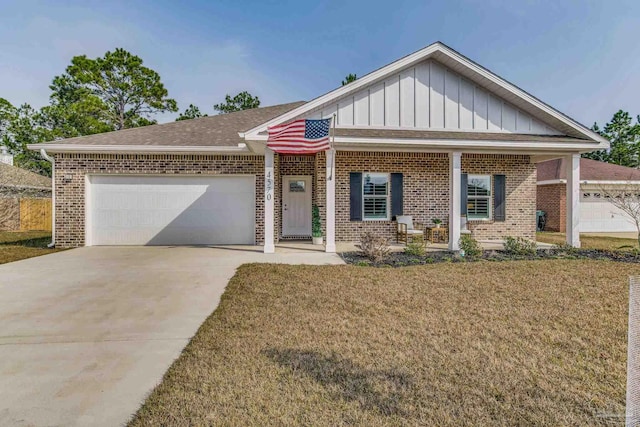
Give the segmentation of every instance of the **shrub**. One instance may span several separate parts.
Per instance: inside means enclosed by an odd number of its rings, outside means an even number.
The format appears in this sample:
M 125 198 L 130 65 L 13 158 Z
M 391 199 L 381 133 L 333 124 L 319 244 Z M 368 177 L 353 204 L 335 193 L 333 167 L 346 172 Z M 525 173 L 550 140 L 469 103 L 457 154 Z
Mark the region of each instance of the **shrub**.
M 390 254 L 390 248 L 388 239 L 370 232 L 361 234 L 359 245 L 355 245 L 362 251 L 363 255 L 373 262 L 377 263 L 385 259 Z
M 423 257 L 426 253 L 426 248 L 424 243 L 422 242 L 412 242 L 407 244 L 404 250 L 405 254 L 413 256 Z
M 321 237 L 323 236 L 322 232 L 322 228 L 319 208 L 315 203 L 312 208 L 312 236 L 315 237 Z
M 465 256 L 471 258 L 478 257 L 482 255 L 482 249 L 479 243 L 469 234 L 463 234 L 460 238 L 459 243 L 461 251 L 463 251 Z
M 564 243 L 554 245 L 552 250 L 556 253 L 565 254 L 573 254 L 577 252 L 577 248 L 565 242 L 562 242 Z
M 506 236 L 504 243 L 504 248 L 505 252 L 511 255 L 528 256 L 537 254 L 537 247 L 536 243 L 530 240 L 520 237 L 516 237 Z

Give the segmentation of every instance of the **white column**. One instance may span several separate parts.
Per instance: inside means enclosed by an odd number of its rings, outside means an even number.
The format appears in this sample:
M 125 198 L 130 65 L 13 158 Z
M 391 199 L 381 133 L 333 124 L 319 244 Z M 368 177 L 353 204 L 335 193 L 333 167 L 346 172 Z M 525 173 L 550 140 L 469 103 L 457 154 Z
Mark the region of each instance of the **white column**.
M 336 252 L 335 238 L 335 183 L 336 179 L 335 172 L 335 150 L 331 149 L 331 150 L 326 151 L 326 239 L 325 252 L 334 253 Z
M 566 166 L 566 242 L 573 247 L 580 248 L 579 226 L 580 210 L 580 154 L 573 154 L 565 158 Z
M 275 253 L 274 236 L 274 201 L 275 191 L 274 186 L 275 182 L 274 169 L 274 152 L 268 148 L 265 151 L 265 195 L 264 218 L 264 253 Z
M 450 177 L 449 184 L 450 197 L 449 204 L 450 208 L 449 213 L 449 250 L 455 251 L 459 250 L 460 229 L 461 221 L 461 152 L 451 152 L 449 155 L 449 173 Z

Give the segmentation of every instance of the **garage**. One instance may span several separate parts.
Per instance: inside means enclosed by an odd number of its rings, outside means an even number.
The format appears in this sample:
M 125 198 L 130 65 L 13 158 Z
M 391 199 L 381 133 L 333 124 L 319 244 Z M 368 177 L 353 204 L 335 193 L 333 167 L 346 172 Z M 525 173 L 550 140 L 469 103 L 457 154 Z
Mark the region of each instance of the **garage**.
M 634 224 L 629 216 L 609 202 L 601 190 L 594 188 L 593 189 L 582 187 L 580 206 L 580 232 L 633 232 L 637 231 Z
M 87 175 L 86 246 L 111 245 L 188 245 L 255 244 L 255 179 L 254 175 L 184 176 L 149 176 Z

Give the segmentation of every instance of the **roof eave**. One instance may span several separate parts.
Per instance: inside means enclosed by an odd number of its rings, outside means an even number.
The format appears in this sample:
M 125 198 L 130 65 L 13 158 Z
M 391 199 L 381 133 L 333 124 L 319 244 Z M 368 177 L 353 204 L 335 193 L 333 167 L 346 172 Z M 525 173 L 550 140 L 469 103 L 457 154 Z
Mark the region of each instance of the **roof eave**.
M 196 154 L 200 153 L 207 154 L 252 154 L 251 150 L 244 143 L 237 146 L 192 146 L 148 145 L 116 145 L 66 144 L 46 143 L 44 144 L 31 144 L 27 145 L 28 150 L 39 151 L 43 148 L 46 152 L 55 153 L 126 153 L 163 154 Z

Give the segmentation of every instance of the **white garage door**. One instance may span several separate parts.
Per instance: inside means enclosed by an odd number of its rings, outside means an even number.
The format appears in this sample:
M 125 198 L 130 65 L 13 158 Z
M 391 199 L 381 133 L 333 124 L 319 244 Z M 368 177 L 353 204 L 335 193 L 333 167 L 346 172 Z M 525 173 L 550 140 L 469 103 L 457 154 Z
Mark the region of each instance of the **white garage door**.
M 637 230 L 634 225 L 626 214 L 608 202 L 604 195 L 601 191 L 584 190 L 581 194 L 580 209 L 580 232 L 633 232 Z
M 87 245 L 201 245 L 224 244 L 254 244 L 255 222 L 255 178 L 251 176 L 218 176 L 214 177 L 192 176 L 96 176 L 89 177 L 87 216 Z

